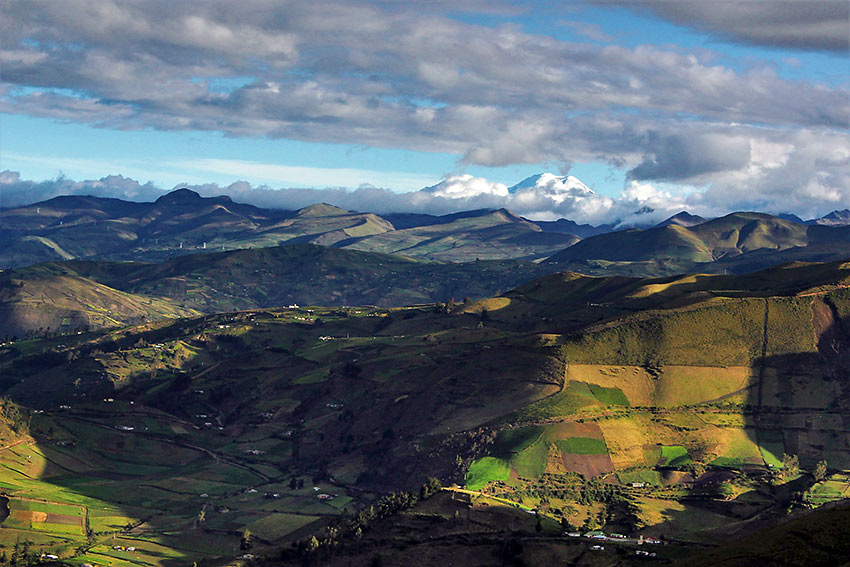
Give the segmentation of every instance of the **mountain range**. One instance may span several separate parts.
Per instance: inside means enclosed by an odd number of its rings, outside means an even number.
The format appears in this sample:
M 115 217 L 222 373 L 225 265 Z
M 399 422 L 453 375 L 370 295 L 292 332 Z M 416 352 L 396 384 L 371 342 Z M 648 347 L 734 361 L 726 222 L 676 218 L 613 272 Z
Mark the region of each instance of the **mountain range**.
M 512 259 L 539 261 L 550 257 L 582 240 L 591 240 L 572 253 L 555 257 L 575 261 L 578 251 L 588 252 L 580 260 L 610 260 L 611 254 L 602 249 L 621 238 L 633 243 L 640 229 L 625 231 L 615 223 L 601 226 L 581 225 L 567 219 L 552 221 L 531 221 L 506 210 L 475 210 L 441 216 L 403 213 L 382 215 L 348 211 L 326 204 L 316 204 L 294 211 L 264 209 L 235 202 L 225 196 L 205 198 L 187 189 L 178 189 L 148 204 L 96 197 L 69 196 L 0 211 L 0 268 L 20 267 L 46 261 L 77 259 L 157 261 L 188 252 L 237 249 L 307 242 L 326 246 L 399 255 L 444 262 Z M 681 244 L 683 253 L 672 255 L 680 260 L 701 263 L 717 260 L 709 249 L 714 244 L 696 245 L 699 250 L 685 250 L 691 245 L 674 241 L 692 239 L 687 235 L 655 231 L 639 237 L 646 256 L 657 249 L 669 251 Z M 778 231 L 762 248 L 776 251 L 801 245 L 799 223 L 787 221 L 788 239 L 783 239 Z M 655 229 L 673 225 L 694 230 L 707 219 L 682 212 L 659 224 Z M 836 211 L 822 218 L 808 221 L 804 225 L 842 227 L 850 223 L 849 211 Z M 813 231 L 804 244 L 824 245 L 834 233 Z M 591 191 L 572 178 L 563 178 L 568 191 Z M 619 238 L 592 240 L 613 232 L 624 232 Z M 748 253 L 755 250 L 752 241 L 741 250 Z

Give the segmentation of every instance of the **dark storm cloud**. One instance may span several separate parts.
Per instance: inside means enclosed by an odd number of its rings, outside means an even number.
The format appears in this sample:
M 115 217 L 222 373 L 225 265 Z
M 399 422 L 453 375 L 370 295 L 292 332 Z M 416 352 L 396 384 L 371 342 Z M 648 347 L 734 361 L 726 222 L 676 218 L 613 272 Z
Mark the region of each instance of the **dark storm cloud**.
M 713 134 L 708 134 L 695 137 L 676 135 L 660 139 L 654 133 L 650 136 L 653 155 L 645 157 L 643 161 L 629 172 L 629 177 L 638 180 L 654 180 L 677 181 L 707 174 L 740 170 L 751 163 L 750 142 L 745 138 L 736 138 Z
M 848 30 L 850 19 L 850 4 L 845 0 L 764 0 L 760 1 L 720 0 L 716 1 L 690 0 L 599 0 L 599 4 L 617 4 L 633 8 L 652 10 L 656 14 L 675 23 L 695 28 L 739 43 L 789 49 L 827 51 L 846 54 L 850 48 Z

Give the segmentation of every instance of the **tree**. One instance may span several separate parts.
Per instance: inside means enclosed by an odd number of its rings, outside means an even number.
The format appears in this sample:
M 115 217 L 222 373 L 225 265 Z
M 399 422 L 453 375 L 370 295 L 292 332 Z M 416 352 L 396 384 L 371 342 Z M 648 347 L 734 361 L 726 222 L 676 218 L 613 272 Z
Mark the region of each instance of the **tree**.
M 318 551 L 320 545 L 318 540 L 316 536 L 312 536 L 308 543 L 307 549 L 311 553 Z
M 825 459 L 818 462 L 815 468 L 813 475 L 816 482 L 821 482 L 827 477 L 828 469 L 827 463 Z
M 242 551 L 246 551 L 250 549 L 253 545 L 253 536 L 249 529 L 246 528 L 243 533 L 240 543 L 240 548 Z
M 428 498 L 437 492 L 441 489 L 441 484 L 440 480 L 434 477 L 429 477 L 424 484 L 420 487 L 420 499 L 424 500 Z
M 799 460 L 797 455 L 783 454 L 782 461 L 782 466 L 784 470 L 785 476 L 790 476 L 794 474 L 798 471 L 799 467 Z

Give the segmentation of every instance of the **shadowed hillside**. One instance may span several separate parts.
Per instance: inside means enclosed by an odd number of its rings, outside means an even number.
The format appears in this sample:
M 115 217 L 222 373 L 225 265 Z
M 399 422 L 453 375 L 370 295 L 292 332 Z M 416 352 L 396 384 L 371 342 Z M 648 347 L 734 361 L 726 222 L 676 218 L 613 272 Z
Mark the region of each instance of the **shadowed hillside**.
M 456 554 L 479 566 L 519 557 L 530 563 L 588 561 L 627 565 L 648 560 L 634 551 L 650 548 L 662 562 L 705 551 L 754 529 L 771 526 L 787 513 L 839 499 L 849 489 L 847 363 L 850 269 L 846 263 L 789 266 L 745 276 L 687 276 L 646 280 L 557 274 L 528 283 L 502 296 L 461 304 L 398 309 L 360 308 L 294 308 L 218 314 L 48 340 L 15 342 L 0 349 L 1 392 L 23 406 L 33 441 L 0 451 L 12 513 L 0 526 L 0 543 L 31 537 L 38 548 L 83 561 L 129 565 L 131 560 L 153 565 L 232 564 L 246 549 L 273 562 L 286 550 L 289 563 L 370 564 L 375 554 L 398 559 L 400 546 L 417 546 L 432 536 L 440 545 L 428 546 L 431 561 Z M 408 496 L 378 500 L 390 492 L 414 491 L 430 476 L 466 487 L 456 494 L 413 506 Z M 595 555 L 590 541 L 564 538 L 561 532 L 594 530 L 625 535 Z M 374 524 L 357 537 L 351 521 L 375 505 Z M 50 508 L 42 518 L 32 502 L 39 497 Z M 639 536 L 671 542 L 638 547 Z M 476 544 L 487 554 L 466 554 Z
M 47 264 L 0 273 L 0 310 L 8 315 L 0 319 L 0 336 L 65 332 L 196 314 L 300 304 L 313 305 L 375 305 L 387 307 L 486 296 L 498 293 L 546 272 L 547 268 L 536 264 L 513 261 L 486 261 L 457 264 L 426 262 L 403 257 L 328 248 L 309 244 L 295 245 L 182 256 L 157 264 L 74 261 Z

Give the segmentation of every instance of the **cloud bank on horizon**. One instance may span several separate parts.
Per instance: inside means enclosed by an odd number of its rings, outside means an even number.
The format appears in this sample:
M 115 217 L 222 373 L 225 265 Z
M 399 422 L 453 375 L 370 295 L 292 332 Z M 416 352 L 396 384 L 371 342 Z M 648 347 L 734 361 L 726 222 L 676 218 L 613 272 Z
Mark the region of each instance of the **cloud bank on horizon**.
M 9 0 L 0 5 L 1 112 L 123 130 L 193 131 L 232 136 L 360 145 L 457 154 L 459 170 L 435 186 L 405 194 L 379 188 L 271 190 L 242 183 L 194 186 L 203 194 L 226 193 L 250 203 L 289 208 L 324 201 L 357 210 L 442 212 L 504 206 L 528 216 L 598 223 L 624 218 L 642 208 L 710 214 L 746 209 L 813 217 L 850 203 L 850 88 L 806 78 L 787 78 L 770 59 L 754 61 L 722 49 L 690 48 L 648 39 L 634 46 L 580 19 L 581 10 L 553 14 L 552 22 L 571 33 L 543 33 L 526 20 L 540 4 L 468 2 L 459 13 L 455 3 L 335 2 L 260 1 L 256 2 L 149 0 L 141 3 L 121 0 Z M 584 8 L 646 14 L 740 45 L 824 54 L 840 64 L 848 61 L 848 2 L 842 0 L 699 3 L 695 2 L 588 0 Z M 551 176 L 511 191 L 497 180 L 462 173 L 464 166 L 501 167 L 517 164 L 567 164 L 601 162 L 625 173 L 625 186 L 617 197 L 584 192 L 576 183 Z M 160 189 L 117 175 L 94 181 L 25 181 L 8 171 L 0 179 L 0 205 L 11 206 L 26 193 L 30 202 L 59 190 L 146 199 Z
M 616 199 L 595 193 L 575 177 L 544 173 L 531 177 L 512 187 L 468 174 L 452 175 L 435 185 L 416 191 L 398 193 L 388 189 L 365 185 L 353 190 L 342 188 L 287 188 L 275 189 L 242 181 L 223 186 L 213 183 L 197 185 L 184 184 L 180 187 L 191 189 L 204 197 L 229 196 L 236 201 L 267 208 L 294 210 L 318 203 L 327 203 L 349 210 L 382 214 L 402 212 L 425 213 L 438 215 L 470 210 L 505 208 L 533 220 L 555 220 L 562 218 L 593 225 L 614 224 L 623 227 L 652 225 L 684 210 L 711 217 L 729 212 L 724 208 L 716 208 L 704 203 L 700 193 L 684 196 L 658 189 L 653 185 L 632 181 Z M 166 192 L 152 183 L 143 183 L 117 174 L 94 180 L 76 181 L 65 178 L 38 182 L 22 179 L 17 171 L 0 171 L 0 202 L 7 208 L 27 205 L 66 195 L 88 195 L 142 202 L 154 201 Z

